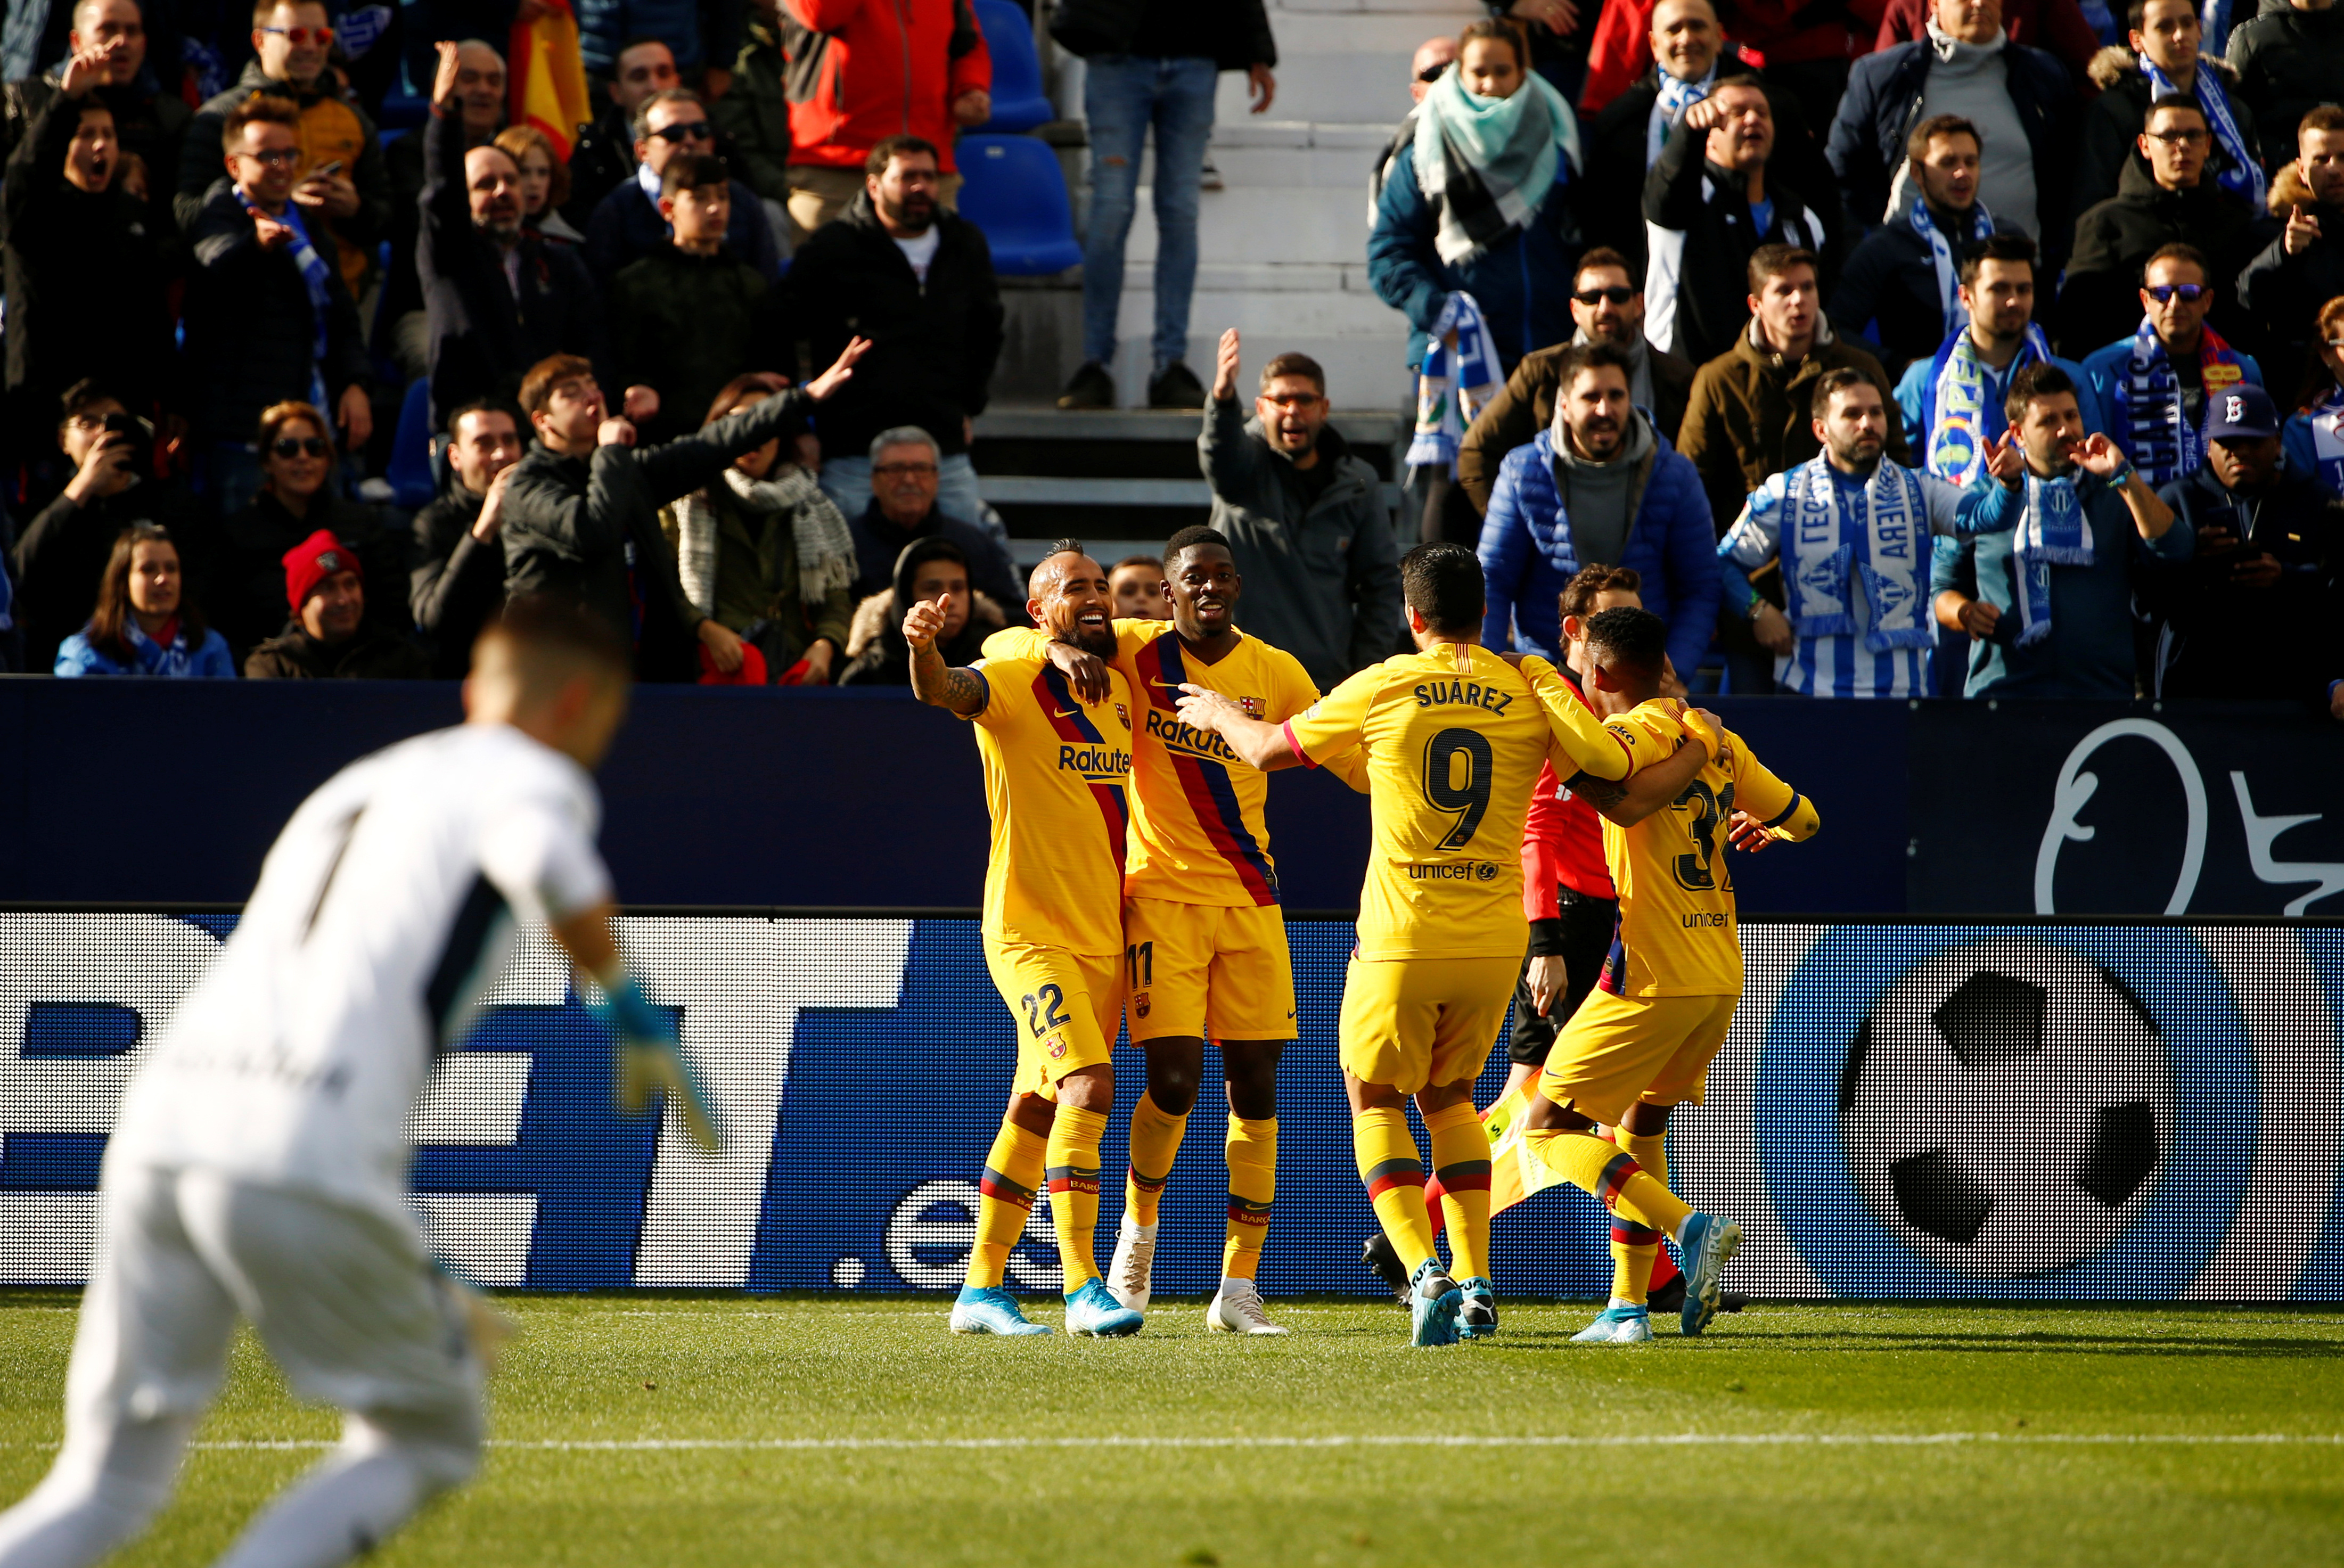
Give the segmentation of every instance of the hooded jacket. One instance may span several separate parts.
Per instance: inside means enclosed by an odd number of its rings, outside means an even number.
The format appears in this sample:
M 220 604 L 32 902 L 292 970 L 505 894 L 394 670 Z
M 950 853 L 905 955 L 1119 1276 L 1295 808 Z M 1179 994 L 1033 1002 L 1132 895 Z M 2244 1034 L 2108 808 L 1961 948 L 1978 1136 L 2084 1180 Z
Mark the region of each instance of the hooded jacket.
M 1810 400 L 1812 386 L 1825 371 L 1844 366 L 1858 369 L 1877 385 L 1891 413 L 1885 455 L 1901 466 L 1911 466 L 1901 426 L 1894 412 L 1893 389 L 1878 360 L 1860 347 L 1837 339 L 1827 323 L 1819 327 L 1817 339 L 1805 357 L 1793 364 L 1757 344 L 1755 321 L 1741 333 L 1728 352 L 1702 366 L 1696 374 L 1676 447 L 1699 470 L 1711 505 L 1715 537 L 1722 537 L 1741 511 L 1749 493 L 1773 476 L 1816 456 L 1820 449 L 1812 430 Z
M 1486 515 L 1502 460 L 1551 425 L 1561 384 L 1561 363 L 1572 343 L 1568 341 L 1528 355 L 1476 417 L 1460 441 L 1457 460 L 1457 483 L 1464 489 L 1478 511 Z M 1642 344 L 1652 384 L 1652 414 L 1656 432 L 1672 442 L 1682 423 L 1695 371 L 1692 363 L 1660 349 L 1646 340 Z
M 991 61 L 971 0 L 897 0 L 883 5 L 859 0 L 781 0 L 779 18 L 791 132 L 788 162 L 860 170 L 873 146 L 893 135 L 919 136 L 937 147 L 940 170 L 954 172 L 952 100 L 972 89 L 991 89 Z
M 1500 467 L 1478 552 L 1483 568 L 1487 607 L 1482 636 L 1486 645 L 1558 658 L 1561 640 L 1558 596 L 1571 575 L 1588 562 L 1580 551 L 1563 490 L 1591 468 L 1561 446 L 1550 427 L 1508 454 Z M 1667 622 L 1670 656 L 1682 675 L 1695 669 L 1707 648 L 1722 592 L 1714 529 L 1698 470 L 1639 411 L 1615 465 L 1626 470 L 1629 531 L 1613 563 L 1640 572 L 1643 605 Z
M 1334 470 L 1314 499 L 1292 462 L 1271 449 L 1257 420 L 1248 420 L 1238 399 L 1207 401 L 1198 441 L 1200 465 L 1213 494 L 1210 525 L 1228 539 L 1236 565 L 1247 582 L 1247 631 L 1297 657 L 1322 691 L 1396 651 L 1403 627 L 1397 537 L 1378 475 L 1330 426 L 1321 427 L 1317 460 Z
M 2231 32 L 2226 56 L 2238 78 L 2240 97 L 2252 107 L 2260 128 L 2265 167 L 2274 167 L 2295 157 L 2297 129 L 2303 116 L 2315 106 L 2337 100 L 2339 81 L 2344 81 L 2344 8 L 2301 12 L 2279 0 L 2269 0 L 2259 12 Z
M 826 453 L 860 458 L 881 430 L 907 424 L 926 430 L 946 456 L 966 451 L 962 421 L 983 411 L 1005 339 L 1005 312 L 985 237 L 975 225 L 949 211 L 937 211 L 938 247 L 924 283 L 884 228 L 867 192 L 858 192 L 841 217 L 818 230 L 796 251 L 786 287 L 787 309 L 796 332 L 807 340 L 813 364 L 826 367 L 859 334 L 873 343 L 848 382 L 823 406 L 816 426 Z
M 949 554 L 958 547 L 940 539 L 923 539 L 905 547 L 894 563 L 893 587 L 868 595 L 856 605 L 849 630 L 844 662 L 834 684 L 909 685 L 909 650 L 901 629 L 911 605 L 916 568 L 940 554 Z M 973 590 L 970 615 L 960 634 L 938 646 L 947 666 L 965 666 L 980 659 L 985 640 L 1009 623 L 1000 603 L 984 592 Z
M 2076 214 L 2117 195 L 2122 170 L 2145 126 L 2153 89 L 2134 52 L 2118 45 L 2098 50 L 2088 66 L 2088 79 L 2100 94 L 2084 109 L 2070 202 Z M 2248 146 L 2260 153 L 2257 118 L 2241 93 L 2236 71 L 2219 57 L 2201 56 L 2202 62 L 2225 84 L 2229 103 Z M 2193 82 L 2177 82 L 2185 92 L 2195 97 Z M 2210 157 L 2217 160 L 2223 155 L 2218 142 Z
M 2194 187 L 2169 192 L 2157 183 L 2146 160 L 2136 150 L 2126 162 L 2117 197 L 2095 206 L 2077 218 L 2073 252 L 2058 298 L 2059 352 L 2078 359 L 2136 328 L 2140 315 L 2137 288 L 2142 264 L 2161 246 L 2177 241 L 2189 243 L 2208 256 L 2215 288 L 2214 320 L 2218 331 L 2237 341 L 2251 336 L 2228 281 L 2235 278 L 2258 245 L 2255 218 L 2215 181 L 2208 169 Z

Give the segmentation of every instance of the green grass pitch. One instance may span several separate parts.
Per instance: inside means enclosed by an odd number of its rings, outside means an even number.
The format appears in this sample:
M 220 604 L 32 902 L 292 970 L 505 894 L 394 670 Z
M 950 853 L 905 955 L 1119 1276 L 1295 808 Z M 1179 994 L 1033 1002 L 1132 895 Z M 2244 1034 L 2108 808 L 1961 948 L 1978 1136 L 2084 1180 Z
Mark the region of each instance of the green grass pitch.
M 385 1568 L 813 1563 L 1114 1565 L 1623 1563 L 2344 1563 L 2344 1316 L 2316 1311 L 1758 1304 L 1697 1340 L 1622 1349 L 1567 1345 L 1590 1308 L 1512 1303 L 1495 1344 L 1411 1351 L 1398 1309 L 1360 1300 L 1272 1303 L 1293 1337 L 1248 1342 L 1205 1333 L 1197 1302 L 1160 1302 L 1136 1340 L 956 1339 L 935 1298 L 506 1297 L 521 1330 L 494 1382 L 494 1448 L 473 1487 L 436 1507 L 374 1559 Z M 248 1338 L 174 1503 L 125 1566 L 207 1562 L 261 1501 L 315 1459 L 333 1417 L 296 1404 Z M 0 1499 L 14 1500 L 43 1472 L 56 1438 L 75 1300 L 65 1292 L 0 1292 Z

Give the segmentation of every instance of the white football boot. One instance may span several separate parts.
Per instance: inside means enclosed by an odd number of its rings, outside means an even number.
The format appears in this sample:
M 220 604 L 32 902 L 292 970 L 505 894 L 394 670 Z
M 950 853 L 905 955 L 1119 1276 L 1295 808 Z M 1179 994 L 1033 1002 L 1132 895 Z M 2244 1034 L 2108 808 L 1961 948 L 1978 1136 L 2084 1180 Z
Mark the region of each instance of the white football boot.
M 1134 1311 L 1146 1312 L 1152 1296 L 1152 1266 L 1157 1242 L 1157 1226 L 1137 1226 L 1127 1214 L 1120 1222 L 1116 1244 L 1106 1279 L 1106 1288 L 1119 1304 Z
M 1204 1315 L 1207 1330 L 1249 1335 L 1287 1335 L 1290 1330 L 1269 1320 L 1258 1290 L 1251 1280 L 1225 1278 Z

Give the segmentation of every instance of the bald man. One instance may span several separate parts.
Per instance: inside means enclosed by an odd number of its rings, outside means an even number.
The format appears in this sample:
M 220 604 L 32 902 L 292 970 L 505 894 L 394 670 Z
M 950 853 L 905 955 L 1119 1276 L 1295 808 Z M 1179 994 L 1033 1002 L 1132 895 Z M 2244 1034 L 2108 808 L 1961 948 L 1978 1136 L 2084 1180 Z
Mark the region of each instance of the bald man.
M 1409 90 L 1412 104 L 1420 104 L 1432 84 L 1457 60 L 1459 51 L 1455 37 L 1444 35 L 1425 40 L 1411 57 Z M 1391 143 L 1379 154 L 1371 179 L 1370 222 L 1391 159 L 1400 147 L 1413 139 L 1415 124 L 1413 112 L 1400 124 Z

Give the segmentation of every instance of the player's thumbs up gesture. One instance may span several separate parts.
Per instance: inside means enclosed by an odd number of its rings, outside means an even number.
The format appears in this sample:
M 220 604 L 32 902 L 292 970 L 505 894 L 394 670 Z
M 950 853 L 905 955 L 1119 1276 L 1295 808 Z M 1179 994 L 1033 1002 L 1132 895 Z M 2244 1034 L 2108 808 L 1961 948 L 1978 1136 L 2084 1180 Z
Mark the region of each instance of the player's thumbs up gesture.
M 1988 473 L 2004 486 L 2016 489 L 2023 481 L 2025 473 L 2025 456 L 2014 428 L 2006 428 L 2003 433 L 1986 445 L 1985 465 Z
M 949 594 L 940 594 L 934 602 L 915 601 L 906 614 L 902 632 L 908 645 L 914 650 L 924 650 L 931 646 L 945 627 Z

